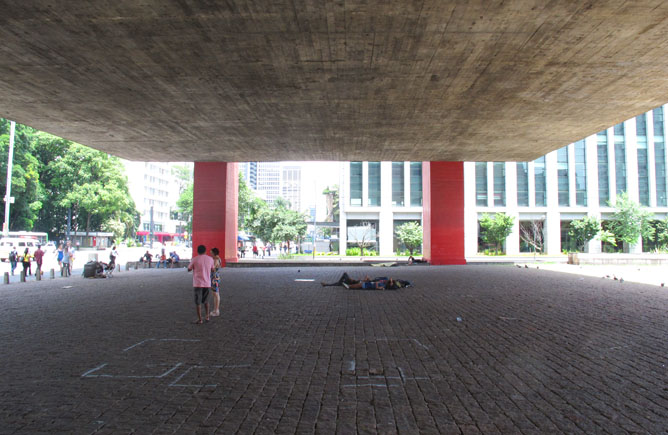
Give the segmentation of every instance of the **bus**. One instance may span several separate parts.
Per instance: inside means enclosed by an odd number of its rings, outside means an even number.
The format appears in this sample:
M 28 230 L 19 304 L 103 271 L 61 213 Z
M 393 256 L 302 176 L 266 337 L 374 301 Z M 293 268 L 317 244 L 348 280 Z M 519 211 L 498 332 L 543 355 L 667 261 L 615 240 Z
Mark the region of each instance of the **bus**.
M 30 238 L 37 239 L 41 245 L 46 245 L 48 242 L 48 234 L 45 232 L 16 231 L 15 231 L 9 231 L 7 235 L 2 235 L 3 237 L 20 238 Z

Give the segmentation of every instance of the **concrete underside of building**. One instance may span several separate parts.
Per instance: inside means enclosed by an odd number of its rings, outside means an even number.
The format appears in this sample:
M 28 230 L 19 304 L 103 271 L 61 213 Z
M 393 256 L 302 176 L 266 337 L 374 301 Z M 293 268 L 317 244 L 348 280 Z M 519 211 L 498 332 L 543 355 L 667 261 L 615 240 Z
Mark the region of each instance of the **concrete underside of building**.
M 668 4 L 657 0 L 625 2 L 462 2 L 435 0 L 416 2 L 351 2 L 271 1 L 203 3 L 149 0 L 104 2 L 30 0 L 4 3 L 0 26 L 0 115 L 130 160 L 185 161 L 369 160 L 380 161 L 528 161 L 664 103 L 668 91 L 668 18 Z

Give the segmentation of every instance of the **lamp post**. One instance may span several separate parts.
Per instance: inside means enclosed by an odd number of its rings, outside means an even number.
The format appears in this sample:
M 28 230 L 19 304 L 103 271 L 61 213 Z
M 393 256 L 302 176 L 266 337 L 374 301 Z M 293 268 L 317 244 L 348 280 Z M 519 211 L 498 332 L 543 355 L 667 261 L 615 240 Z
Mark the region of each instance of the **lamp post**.
M 3 225 L 3 235 L 8 237 L 9 227 L 9 222 L 10 204 L 14 202 L 14 198 L 11 195 L 12 167 L 13 169 L 13 155 L 15 131 L 15 122 L 10 120 L 10 138 L 8 154 L 7 179 L 6 184 L 6 194 L 4 198 L 5 204 L 5 217 Z

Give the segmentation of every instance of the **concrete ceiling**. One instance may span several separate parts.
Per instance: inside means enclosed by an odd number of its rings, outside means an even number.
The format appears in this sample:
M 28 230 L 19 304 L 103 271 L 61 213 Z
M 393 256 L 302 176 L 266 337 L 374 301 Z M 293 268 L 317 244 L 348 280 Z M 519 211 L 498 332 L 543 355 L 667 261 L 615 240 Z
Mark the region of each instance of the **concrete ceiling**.
M 530 160 L 668 101 L 668 1 L 518 1 L 260 0 L 246 1 L 142 0 L 86 1 L 20 0 L 0 3 L 0 115 L 127 159 L 166 161 L 380 160 Z

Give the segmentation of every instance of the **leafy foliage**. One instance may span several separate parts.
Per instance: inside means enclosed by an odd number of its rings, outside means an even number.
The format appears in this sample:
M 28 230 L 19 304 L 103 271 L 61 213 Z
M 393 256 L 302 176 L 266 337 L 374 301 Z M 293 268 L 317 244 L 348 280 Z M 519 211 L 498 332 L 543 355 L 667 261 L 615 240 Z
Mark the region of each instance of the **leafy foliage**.
M 617 241 L 622 241 L 628 244 L 636 244 L 641 236 L 645 238 L 651 238 L 654 233 L 654 229 L 651 224 L 652 213 L 634 201 L 630 199 L 626 192 L 622 192 L 617 198 L 614 205 L 616 210 L 609 223 L 610 230 L 614 235 Z
M 421 225 L 417 222 L 408 222 L 401 225 L 396 228 L 396 233 L 397 237 L 406 247 L 409 251 L 409 254 L 412 256 L 415 250 L 421 246 L 423 239 L 423 233 Z
M 48 232 L 52 238 L 65 233 L 67 211 L 71 208 L 73 230 L 97 231 L 102 229 L 114 231 L 115 236 L 132 234 L 138 222 L 138 214 L 129 193 L 122 165 L 117 158 L 67 140 L 17 124 L 12 175 L 12 194 L 16 199 L 10 210 L 10 230 L 34 230 Z M 0 118 L 0 153 L 7 155 L 9 140 L 9 121 Z M 0 163 L 0 172 L 7 172 L 7 162 Z M 5 190 L 5 179 L 1 176 L 0 189 Z
M 514 217 L 508 215 L 504 213 L 496 213 L 493 218 L 488 214 L 484 213 L 480 219 L 481 235 L 482 239 L 487 243 L 494 245 L 496 254 L 498 254 L 502 244 L 503 244 L 512 231 L 512 228 L 514 224 Z
M 569 234 L 575 239 L 576 247 L 579 252 L 584 252 L 584 248 L 586 244 L 600 233 L 602 229 L 600 221 L 595 216 L 588 216 L 581 219 L 571 221 L 570 225 Z

